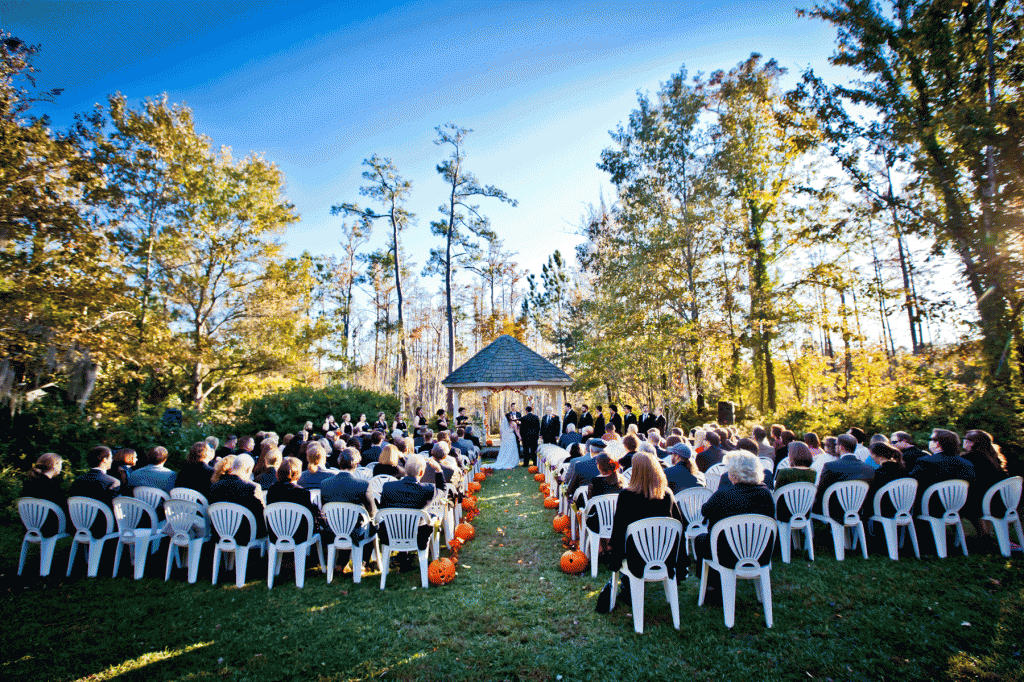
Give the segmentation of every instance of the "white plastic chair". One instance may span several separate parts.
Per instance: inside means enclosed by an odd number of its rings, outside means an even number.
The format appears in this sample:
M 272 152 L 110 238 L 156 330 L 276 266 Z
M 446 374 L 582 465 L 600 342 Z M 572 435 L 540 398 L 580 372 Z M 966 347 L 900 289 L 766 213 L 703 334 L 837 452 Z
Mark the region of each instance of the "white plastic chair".
M 255 538 L 257 528 L 255 516 L 249 509 L 234 503 L 222 502 L 211 504 L 209 510 L 210 518 L 219 538 L 214 547 L 212 583 L 216 584 L 218 579 L 221 555 L 225 555 L 227 568 L 234 566 L 236 577 L 236 586 L 240 588 L 245 584 L 249 551 L 254 548 L 259 548 L 261 557 L 266 554 L 267 538 Z M 249 536 L 247 542 L 243 544 L 237 543 L 234 536 L 239 529 L 243 520 L 247 520 L 249 525 Z
M 379 528 L 386 528 L 389 543 L 384 545 L 383 540 L 379 540 L 379 561 L 381 568 L 381 590 L 385 589 L 390 560 L 391 551 L 408 552 L 416 552 L 419 560 L 422 587 L 427 588 L 429 584 L 428 577 L 428 548 L 420 550 L 418 544 L 418 530 L 421 525 L 431 525 L 430 515 L 424 510 L 413 509 L 387 508 L 376 511 L 374 522 Z
M 590 562 L 592 577 L 596 577 L 598 570 L 598 558 L 601 538 L 611 540 L 613 522 L 618 499 L 618 493 L 599 495 L 588 500 L 582 516 L 581 527 L 581 538 L 580 546 L 587 555 Z M 597 532 L 592 531 L 587 525 L 587 523 L 591 510 L 596 510 L 599 528 Z
M 132 496 L 136 499 L 146 503 L 154 513 L 154 518 L 158 520 L 157 525 L 153 527 L 160 531 L 164 529 L 165 521 L 158 519 L 156 512 L 163 508 L 164 503 L 170 499 L 170 494 L 161 489 L 149 486 L 140 486 L 132 489 Z
M 190 488 L 176 487 L 171 490 L 169 495 L 170 499 L 179 499 L 186 500 L 200 504 L 204 509 L 208 509 L 209 505 L 207 497 L 198 491 Z
M 633 575 L 624 560 L 622 566 L 612 575 L 611 606 L 614 608 L 619 587 L 620 571 L 629 578 L 634 626 L 635 632 L 643 634 L 643 626 L 645 582 L 662 582 L 671 610 L 674 628 L 680 630 L 680 621 L 678 587 L 675 577 L 669 577 L 667 563 L 673 549 L 677 547 L 683 529 L 681 521 L 667 517 L 654 517 L 630 523 L 626 530 L 627 544 L 630 537 L 638 553 L 646 563 L 643 573 L 639 576 Z
M 877 491 L 873 504 L 873 514 L 868 521 L 877 522 L 882 526 L 890 559 L 894 561 L 898 560 L 899 548 L 903 546 L 905 534 L 909 531 L 916 557 L 920 560 L 920 550 L 913 519 L 912 512 L 918 486 L 918 481 L 910 477 L 897 479 L 885 485 Z M 892 517 L 882 516 L 881 505 L 887 495 L 896 510 Z M 896 534 L 900 531 L 898 541 Z
M 735 617 L 736 582 L 738 578 L 755 580 L 755 593 L 763 605 L 767 627 L 771 628 L 773 624 L 772 599 L 770 577 L 771 563 L 761 567 L 758 559 L 774 539 L 777 529 L 775 520 L 759 514 L 745 514 L 726 518 L 716 523 L 711 532 L 710 542 L 712 560 L 704 559 L 698 605 L 704 604 L 710 570 L 716 570 L 720 573 L 725 625 L 729 628 L 733 628 Z M 726 567 L 720 564 L 718 556 L 718 541 L 723 533 L 737 561 L 733 567 Z
M 372 477 L 369 482 L 368 487 L 368 491 L 371 496 L 371 511 L 375 512 L 377 503 L 378 505 L 381 498 L 383 485 L 388 482 L 396 481 L 398 479 L 393 476 L 385 474 L 381 474 Z
M 364 547 L 372 542 L 376 545 L 377 536 L 366 538 L 359 542 L 354 542 L 351 537 L 351 532 L 358 524 L 365 526 L 369 521 L 369 517 L 364 507 L 356 504 L 337 502 L 329 502 L 324 506 L 323 511 L 328 524 L 335 536 L 334 540 L 327 548 L 327 584 L 332 583 L 336 559 L 337 550 L 351 550 L 351 559 L 353 567 L 353 581 L 356 585 L 361 582 Z M 372 546 L 371 553 L 376 548 Z
M 454 536 L 454 518 L 448 503 L 448 494 L 446 489 L 437 489 L 433 499 L 425 509 L 431 517 L 434 528 L 431 546 L 433 559 L 439 558 L 441 529 L 444 531 L 446 543 L 450 542 Z
M 838 482 L 829 486 L 824 495 L 822 505 L 822 514 L 811 514 L 811 518 L 827 524 L 831 530 L 836 558 L 839 562 L 844 560 L 847 543 L 847 529 L 850 534 L 850 549 L 855 549 L 859 540 L 863 555 L 867 559 L 867 552 L 865 528 L 860 516 L 860 510 L 865 500 L 869 487 L 864 480 Z M 844 512 L 843 522 L 834 521 L 828 513 L 832 496 L 837 498 Z
M 953 479 L 936 483 L 928 487 L 923 494 L 920 508 L 922 512 L 917 518 L 928 522 L 931 528 L 935 543 L 937 555 L 941 558 L 947 558 L 947 545 L 946 532 L 947 526 L 955 526 L 957 532 L 956 539 L 962 549 L 964 556 L 968 556 L 964 530 L 959 512 L 967 501 L 968 482 L 960 479 Z M 942 517 L 934 517 L 929 514 L 929 501 L 933 495 L 938 495 L 944 509 Z
M 704 473 L 705 479 L 705 485 L 711 492 L 716 492 L 718 489 L 721 477 L 727 473 L 727 466 L 723 463 L 718 463 L 713 465 Z
M 587 488 L 579 487 L 575 493 L 572 501 L 570 505 L 570 537 L 573 541 L 577 540 L 581 537 L 581 533 L 577 525 L 577 512 L 583 509 L 588 504 L 589 493 Z
M 117 578 L 122 552 L 126 545 L 131 547 L 130 560 L 134 568 L 134 579 L 138 580 L 143 578 L 147 554 L 155 553 L 159 547 L 163 534 L 158 524 L 155 511 L 144 500 L 122 496 L 113 500 L 114 515 L 118 529 L 118 539 L 112 576 Z M 143 517 L 148 517 L 150 525 L 146 528 L 138 528 Z
M 268 546 L 268 589 L 272 589 L 275 576 L 280 573 L 284 553 L 293 552 L 297 587 L 301 589 L 304 585 L 306 561 L 310 550 L 315 544 L 317 550 L 320 568 L 324 569 L 323 547 L 319 533 L 314 532 L 314 520 L 311 510 L 301 505 L 289 502 L 277 502 L 266 506 L 265 515 L 268 527 L 277 537 L 276 541 L 270 542 Z M 303 520 L 307 522 L 305 539 L 298 539 L 294 536 L 298 531 Z
M 760 457 L 759 462 L 762 468 L 770 472 L 774 473 L 775 469 L 775 464 L 774 460 L 766 457 Z
M 368 481 L 372 479 L 372 467 L 357 467 L 352 473 L 353 477 Z
M 707 522 L 701 511 L 703 506 L 713 493 L 707 488 L 702 486 L 689 488 L 679 491 L 675 496 L 681 513 L 687 524 L 685 531 L 685 547 L 686 553 L 696 558 L 694 541 L 697 536 L 707 532 Z
M 56 504 L 48 500 L 30 497 L 18 498 L 18 508 L 21 519 L 26 528 L 26 533 L 23 540 L 19 562 L 18 575 L 22 574 L 31 544 L 40 544 L 40 576 L 44 577 L 49 575 L 57 541 L 71 536 L 65 531 L 66 519 L 63 510 Z M 55 514 L 58 522 L 58 527 L 55 534 L 48 537 L 42 535 L 42 527 L 51 512 Z
M 807 552 L 810 560 L 814 561 L 813 536 L 813 526 L 809 517 L 816 494 L 816 486 L 808 482 L 795 482 L 781 487 L 773 492 L 773 501 L 777 509 L 779 498 L 784 498 L 791 515 L 790 521 L 786 522 L 776 519 L 779 532 L 779 541 L 782 558 L 785 563 L 790 563 L 791 559 L 792 547 L 797 546 L 797 537 L 793 535 L 794 531 L 804 533 L 804 548 Z
M 993 485 L 986 491 L 982 503 L 982 520 L 987 521 L 992 524 L 1002 556 L 1010 557 L 1010 529 L 1011 523 L 1016 530 L 1018 545 L 1024 545 L 1024 533 L 1017 509 L 1022 495 L 1022 477 L 1014 476 Z M 991 512 L 991 503 L 996 494 L 1000 495 L 1006 508 L 1005 514 L 1000 518 L 994 517 Z
M 626 469 L 621 472 L 621 476 L 624 482 L 624 487 L 628 486 L 631 479 L 632 471 L 632 467 Z
M 791 468 L 791 464 L 788 456 L 780 461 L 776 467 L 776 471 L 787 468 Z M 767 459 L 766 457 L 761 459 Z
M 173 564 L 180 568 L 182 564 L 181 551 L 185 551 L 188 570 L 188 583 L 193 585 L 196 581 L 203 544 L 209 539 L 206 510 L 201 504 L 189 500 L 172 498 L 166 502 L 164 506 L 167 523 L 166 531 L 170 538 L 165 569 L 165 581 L 169 580 Z
M 88 577 L 96 577 L 103 547 L 106 541 L 118 538 L 118 533 L 114 531 L 114 520 L 112 510 L 105 504 L 97 500 L 87 497 L 75 496 L 68 499 L 70 521 L 76 530 L 68 561 L 67 577 L 71 575 L 79 543 L 89 545 L 88 556 Z M 98 538 L 93 538 L 90 529 L 99 514 L 103 514 L 106 519 L 106 526 L 104 534 Z

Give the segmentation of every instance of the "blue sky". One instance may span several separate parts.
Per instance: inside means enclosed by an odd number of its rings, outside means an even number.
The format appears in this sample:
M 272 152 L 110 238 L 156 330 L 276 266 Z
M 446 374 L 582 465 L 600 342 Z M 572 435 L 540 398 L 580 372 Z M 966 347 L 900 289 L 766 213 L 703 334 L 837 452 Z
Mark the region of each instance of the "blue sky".
M 0 0 L 0 27 L 43 49 L 36 62 L 40 86 L 65 88 L 56 105 L 43 106 L 58 128 L 118 90 L 132 103 L 166 92 L 172 102 L 186 102 L 194 111 L 197 129 L 239 156 L 257 150 L 284 169 L 287 195 L 303 218 L 286 236 L 289 253 L 336 251 L 340 219 L 330 216 L 331 204 L 360 200 L 361 161 L 375 153 L 391 157 L 414 186 L 410 207 L 419 217 L 404 239 L 418 271 L 435 239 L 428 232 L 444 193 L 434 168 L 444 153 L 433 144 L 435 126 L 451 121 L 475 131 L 467 140 L 468 166 L 484 183 L 497 185 L 520 202 L 517 209 L 492 201 L 481 202 L 496 231 L 518 255 L 522 267 L 535 271 L 557 247 L 570 256 L 578 239 L 573 232 L 588 204 L 612 193 L 606 178 L 595 166 L 612 128 L 629 116 L 639 90 L 651 91 L 684 64 L 690 73 L 728 69 L 755 51 L 778 60 L 794 76 L 808 66 L 836 77 L 827 63 L 835 33 L 824 23 L 795 17 L 795 6 L 782 2 L 494 2 L 456 3 L 292 2 L 208 0 L 75 2 Z M 383 229 L 370 246 L 384 245 Z

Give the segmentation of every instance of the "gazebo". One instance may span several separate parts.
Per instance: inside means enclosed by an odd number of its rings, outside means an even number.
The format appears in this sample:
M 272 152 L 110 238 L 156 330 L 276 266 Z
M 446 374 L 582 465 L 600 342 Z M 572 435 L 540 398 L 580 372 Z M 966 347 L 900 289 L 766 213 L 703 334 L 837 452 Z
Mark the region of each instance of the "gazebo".
M 465 391 L 477 391 L 484 401 L 484 432 L 489 433 L 489 418 L 492 407 L 492 396 L 508 391 L 519 393 L 532 400 L 538 416 L 542 416 L 546 405 L 554 405 L 556 414 L 560 414 L 560 407 L 565 401 L 565 388 L 574 382 L 567 373 L 508 334 L 500 336 L 459 367 L 442 381 L 442 385 L 453 390 L 455 412 L 459 410 L 460 396 Z

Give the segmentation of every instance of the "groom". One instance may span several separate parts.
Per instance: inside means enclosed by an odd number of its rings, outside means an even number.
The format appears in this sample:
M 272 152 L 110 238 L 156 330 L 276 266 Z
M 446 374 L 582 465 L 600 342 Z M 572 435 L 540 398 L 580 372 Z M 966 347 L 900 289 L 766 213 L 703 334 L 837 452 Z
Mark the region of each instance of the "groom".
M 512 402 L 510 405 L 510 411 L 506 415 L 509 424 L 512 428 L 516 436 L 516 443 L 520 458 L 522 455 L 522 447 L 520 429 L 522 414 L 516 410 L 516 403 Z
M 533 412 L 532 406 L 526 405 L 526 415 L 522 417 L 520 428 L 520 434 L 522 441 L 522 452 L 523 462 L 526 467 L 536 463 L 538 445 L 538 441 L 540 434 L 540 420 Z

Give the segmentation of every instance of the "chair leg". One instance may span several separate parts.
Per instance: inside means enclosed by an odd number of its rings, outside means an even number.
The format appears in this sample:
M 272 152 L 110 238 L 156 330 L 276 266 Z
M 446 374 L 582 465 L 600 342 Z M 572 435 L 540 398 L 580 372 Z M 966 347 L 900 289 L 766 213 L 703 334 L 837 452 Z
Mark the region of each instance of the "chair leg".
M 318 534 L 316 537 L 317 559 L 318 558 L 321 571 L 325 570 L 325 560 L 322 539 Z
M 809 519 L 805 527 L 806 543 L 806 547 L 810 560 L 814 561 L 813 529 L 813 524 Z
M 165 563 L 165 582 L 169 580 L 169 579 L 173 563 L 180 563 L 178 560 L 178 546 L 172 542 L 171 542 L 168 549 L 167 555 L 167 559 Z
M 620 579 L 620 575 L 619 571 L 614 571 L 611 580 L 611 589 L 609 610 L 614 610 L 617 602 L 617 594 L 619 589 Z
M 910 535 L 915 555 L 917 559 L 921 558 L 920 548 L 914 524 L 912 521 L 904 527 L 905 533 Z
M 721 579 L 722 598 L 724 613 L 725 624 L 727 628 L 733 628 L 735 619 L 736 579 L 735 573 L 731 571 L 720 571 Z
M 960 545 L 964 556 L 968 556 L 968 550 L 966 542 L 965 533 L 962 521 L 958 521 L 955 525 L 956 530 Z
M 66 577 L 70 577 L 74 564 L 74 562 L 78 548 L 79 543 L 77 539 L 73 538 L 72 540 L 72 544 L 69 555 Z
M 249 546 L 237 547 L 235 551 L 229 556 L 233 559 L 236 579 L 236 585 L 239 589 L 244 586 L 247 572 L 249 550 Z
M 89 562 L 88 577 L 96 577 L 98 574 L 99 566 L 105 541 L 104 539 L 99 541 L 93 541 L 89 543 Z
M 778 539 L 783 562 L 786 563 L 791 563 L 792 541 L 792 530 L 790 524 L 781 522 L 777 522 L 779 537 Z
M 45 577 L 49 575 L 57 542 L 57 537 L 44 539 L 40 544 L 40 577 Z M 21 573 L 21 567 L 19 567 L 19 576 Z
M 115 558 L 112 577 L 116 578 L 118 574 L 121 557 L 124 544 L 118 540 L 115 552 Z M 91 565 L 92 549 L 96 542 L 90 542 L 89 550 L 90 560 L 90 572 L 91 570 Z
M 831 528 L 833 543 L 834 541 L 834 549 L 837 561 L 843 561 L 845 558 L 845 526 L 843 526 L 833 522 L 828 522 Z
M 645 581 L 641 578 L 630 576 L 630 586 L 632 601 L 632 608 L 635 633 L 643 634 L 644 599 L 645 591 Z
M 878 522 L 882 527 L 887 547 L 889 558 L 893 561 L 897 561 L 899 557 L 898 547 L 897 530 L 896 523 L 888 520 Z
M 929 523 L 931 527 L 936 547 L 936 553 L 941 558 L 947 558 L 947 543 L 945 523 L 941 519 L 933 520 L 929 519 Z
M 773 610 L 770 577 L 768 570 L 764 570 L 759 577 L 758 581 L 764 609 L 764 613 L 767 627 L 771 628 L 773 624 Z
M 381 571 L 381 576 L 380 589 L 384 591 L 390 562 L 390 547 L 387 545 L 381 545 L 379 560 Z
M 335 568 L 336 556 L 337 548 L 333 543 L 328 546 L 327 557 L 327 584 L 331 584 Z
M 133 546 L 134 556 L 134 580 L 140 580 L 143 576 L 149 548 L 151 544 L 148 539 L 144 540 L 137 539 Z
M 706 561 L 701 564 L 703 565 L 701 576 L 698 599 L 698 606 L 703 606 L 705 599 L 710 569 Z
M 293 553 L 295 569 L 296 586 L 300 589 L 302 589 L 304 585 L 306 562 L 310 547 L 307 546 L 304 551 L 302 548 L 298 548 Z
M 600 537 L 598 533 L 588 533 L 588 539 L 589 559 L 591 566 L 591 574 L 593 578 L 597 578 L 598 568 L 598 557 L 600 549 Z
M 674 578 L 669 578 L 664 581 L 665 587 L 666 597 L 669 602 L 673 620 L 673 625 L 677 631 L 680 629 L 680 616 L 679 607 L 678 586 Z
M 188 584 L 194 584 L 197 580 L 198 571 L 202 553 L 203 540 L 197 539 L 190 542 L 188 549 Z
M 23 540 L 20 557 L 18 571 L 17 575 L 21 577 L 28 554 L 30 542 L 27 538 Z M 41 564 L 41 572 L 42 570 L 42 562 Z
M 855 528 L 850 530 L 855 530 L 855 539 L 859 533 L 859 535 L 863 559 L 868 559 L 868 553 L 865 528 L 863 522 L 860 520 Z
M 215 545 L 213 557 L 212 578 L 212 584 L 216 585 L 219 573 L 221 556 L 221 550 L 219 545 Z
M 267 578 L 268 589 L 272 589 L 275 575 L 279 570 L 278 565 L 280 562 L 280 557 L 275 545 L 272 545 L 269 550 L 268 567 L 268 580 Z
M 351 552 L 353 571 L 353 583 L 358 585 L 361 581 L 364 549 L 365 544 L 355 544 L 354 542 Z
M 427 550 L 419 550 L 418 553 L 421 582 L 421 586 L 425 589 L 429 587 L 428 570 L 428 557 Z

